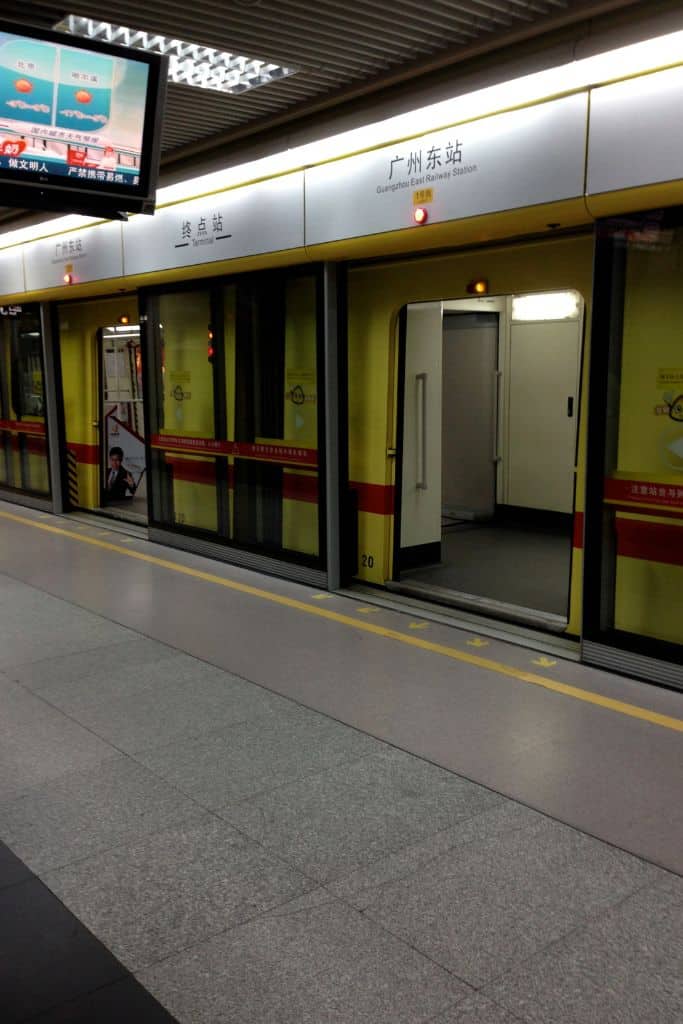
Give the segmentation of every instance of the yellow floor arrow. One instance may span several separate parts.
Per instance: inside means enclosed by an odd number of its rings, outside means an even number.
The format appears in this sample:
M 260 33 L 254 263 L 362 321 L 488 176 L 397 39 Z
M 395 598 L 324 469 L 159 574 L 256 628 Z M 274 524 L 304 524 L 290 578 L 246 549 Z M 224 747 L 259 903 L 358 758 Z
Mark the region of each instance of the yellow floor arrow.
M 556 660 L 550 658 L 545 656 L 541 656 L 536 659 L 532 659 L 532 664 L 544 667 L 548 667 L 553 666 L 557 664 Z
M 467 644 L 474 647 L 483 647 L 488 645 L 489 641 L 477 637 L 477 638 L 468 639 Z

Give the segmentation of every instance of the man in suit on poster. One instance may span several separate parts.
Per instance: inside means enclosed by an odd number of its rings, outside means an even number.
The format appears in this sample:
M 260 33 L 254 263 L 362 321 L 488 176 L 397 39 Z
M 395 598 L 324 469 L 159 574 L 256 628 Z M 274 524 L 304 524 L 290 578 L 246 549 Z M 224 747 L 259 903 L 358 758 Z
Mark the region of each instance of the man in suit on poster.
M 136 489 L 136 485 L 132 475 L 123 465 L 124 452 L 120 446 L 115 446 L 110 449 L 109 454 L 110 467 L 105 486 L 107 495 L 110 500 L 122 500 L 134 494 Z

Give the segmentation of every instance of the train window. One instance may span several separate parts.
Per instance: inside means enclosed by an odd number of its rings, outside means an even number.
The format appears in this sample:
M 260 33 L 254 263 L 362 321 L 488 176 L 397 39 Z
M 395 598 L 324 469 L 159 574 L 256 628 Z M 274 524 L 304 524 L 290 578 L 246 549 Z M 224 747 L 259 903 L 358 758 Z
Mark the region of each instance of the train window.
M 587 523 L 586 615 L 588 636 L 612 635 L 614 641 L 651 654 L 659 650 L 665 656 L 683 643 L 683 620 L 680 614 L 680 591 L 683 572 L 683 326 L 681 275 L 683 271 L 683 219 L 679 211 L 663 211 L 606 222 L 599 231 L 598 250 L 590 435 L 589 491 L 591 524 Z M 602 435 L 604 449 L 597 450 Z
M 0 485 L 38 495 L 50 495 L 44 398 L 44 380 L 41 325 L 38 306 L 2 307 L 0 318 Z

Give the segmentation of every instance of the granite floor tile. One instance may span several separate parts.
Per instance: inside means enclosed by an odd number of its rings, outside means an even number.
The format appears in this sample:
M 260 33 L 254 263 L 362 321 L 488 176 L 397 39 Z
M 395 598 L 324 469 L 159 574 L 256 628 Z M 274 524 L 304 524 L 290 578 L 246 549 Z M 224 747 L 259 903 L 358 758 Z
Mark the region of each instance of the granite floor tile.
M 314 883 L 269 854 L 262 847 L 208 813 L 198 812 L 187 820 L 58 871 L 43 873 L 45 884 L 133 971 L 155 962 L 172 953 L 290 901 L 313 888 Z
M 274 1024 L 292 1024 L 300 1020 L 333 1024 L 423 1024 L 458 997 L 470 990 L 462 982 L 414 950 L 388 939 L 385 948 L 371 951 L 350 965 L 323 973 L 305 981 L 275 1008 L 272 1017 Z
M 485 989 L 485 993 L 526 1024 L 595 1024 L 614 1021 L 620 1024 L 679 1024 L 683 1019 L 683 887 L 680 880 L 665 879 L 661 884 L 643 889 L 530 961 L 507 974 Z
M 475 993 L 461 1001 L 444 1012 L 429 1020 L 428 1024 L 519 1024 L 518 1019 L 514 1017 L 507 1011 L 479 993 Z
M 45 696 L 54 705 L 75 716 L 91 714 L 105 705 L 115 714 L 121 704 L 136 698 L 155 697 L 159 700 L 187 692 L 189 684 L 193 684 L 204 696 L 217 698 L 224 695 L 233 677 L 228 673 L 160 644 L 157 652 L 148 648 L 146 641 L 140 641 L 143 645 L 143 657 L 131 664 L 131 655 L 135 656 L 137 643 L 112 645 L 65 659 L 54 659 L 58 669 L 65 662 L 65 670 L 61 678 L 54 679 Z M 42 671 L 45 665 L 42 661 L 39 665 L 23 666 L 12 670 L 18 676 L 39 667 Z M 119 659 L 120 648 L 126 649 L 126 655 Z M 248 685 L 237 679 L 237 688 Z M 72 664 L 81 671 L 71 671 Z
M 53 781 L 26 791 L 18 798 L 0 804 L 0 835 L 25 863 L 37 873 L 66 865 L 73 861 L 108 849 L 131 838 L 157 830 L 166 824 L 181 821 L 196 810 L 196 804 L 126 756 L 117 756 L 86 771 L 70 772 Z
M 480 841 L 495 841 L 509 832 L 521 829 L 528 829 L 540 826 L 546 819 L 536 812 L 511 801 L 505 801 L 495 806 L 395 853 L 389 855 L 329 883 L 325 886 L 331 893 L 360 910 L 366 909 L 394 884 L 399 883 L 440 864 L 443 857 L 457 858 L 457 848 Z
M 0 607 L 14 602 L 17 595 L 28 593 L 33 589 L 26 584 L 2 572 L 0 575 Z M 10 506 L 3 502 L 0 506 L 10 511 Z
M 267 794 L 220 809 L 219 814 L 257 840 L 281 854 L 283 859 L 323 882 L 357 869 L 451 825 L 500 804 L 502 797 L 392 748 L 289 785 Z
M 0 717 L 0 803 L 12 799 L 26 790 L 70 772 L 96 766 L 116 753 L 109 744 L 47 704 L 38 697 L 5 678 L 0 678 L 0 703 L 2 710 Z
M 3 642 L 0 651 L 0 668 L 4 669 L 24 663 L 39 661 L 68 654 L 80 650 L 88 650 L 101 646 L 135 639 L 137 634 L 102 617 L 84 610 L 28 586 L 24 592 L 15 593 L 11 601 L 4 603 L 2 611 L 2 632 Z
M 155 748 L 137 754 L 139 760 L 206 807 L 217 808 L 229 802 L 242 800 L 285 783 L 382 750 L 384 744 L 362 733 L 292 703 L 275 714 L 264 715 L 188 741 Z
M 533 826 L 487 837 L 483 830 L 478 839 L 455 847 L 407 877 L 378 888 L 375 898 L 364 902 L 367 915 L 476 987 L 543 949 L 584 922 L 645 885 L 655 883 L 663 872 L 640 860 L 547 819 L 542 819 Z
M 114 678 L 135 679 L 142 666 L 179 656 L 178 652 L 164 644 L 144 637 L 132 635 L 125 640 L 91 649 L 74 652 L 14 666 L 7 673 L 24 687 L 49 697 L 53 691 L 58 696 L 62 693 L 67 695 L 71 686 L 77 687 L 80 681 L 93 690 L 100 684 L 110 685 Z
M 680 779 L 683 775 L 683 746 L 676 730 L 664 730 L 654 733 L 649 722 L 627 720 L 604 709 L 590 709 L 584 704 L 580 717 L 573 710 L 564 715 L 568 727 L 572 719 L 587 721 L 583 729 L 568 728 L 565 736 L 542 741 L 533 748 L 533 754 L 512 755 L 504 761 L 504 780 L 501 789 L 562 820 L 675 871 L 683 874 L 683 816 L 680 812 Z M 477 778 L 494 786 L 502 767 L 491 758 L 487 765 L 475 762 L 472 766 Z M 638 703 L 647 708 L 649 698 L 643 693 Z
M 336 901 L 293 913 L 271 913 L 139 973 L 140 981 L 181 1020 L 199 1024 L 226 1022 L 233 1024 L 279 1024 L 309 1021 L 316 1024 L 374 1020 L 375 1024 L 422 1020 L 466 995 L 468 990 L 460 982 L 366 920 L 360 914 Z M 410 1016 L 416 1000 L 428 1009 L 422 1016 Z M 396 1005 L 392 990 L 406 1001 L 406 1012 Z
M 135 671 L 115 669 L 96 680 L 75 680 L 50 689 L 47 699 L 82 724 L 120 749 L 131 753 L 188 738 L 257 716 L 287 710 L 293 705 L 290 701 L 193 658 L 182 654 L 139 665 Z
M 366 794 L 366 799 L 386 803 L 399 808 L 402 816 L 427 835 L 490 808 L 500 805 L 504 800 L 499 795 L 438 766 L 404 751 L 386 745 L 374 758 L 362 760 L 350 767 L 346 777 L 349 785 Z

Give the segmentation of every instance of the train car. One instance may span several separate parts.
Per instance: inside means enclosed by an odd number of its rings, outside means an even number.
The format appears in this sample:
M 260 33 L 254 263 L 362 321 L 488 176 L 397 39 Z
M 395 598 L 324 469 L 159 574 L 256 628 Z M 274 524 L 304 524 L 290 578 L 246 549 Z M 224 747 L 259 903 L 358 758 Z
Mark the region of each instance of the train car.
M 355 580 L 380 591 L 566 638 L 588 661 L 680 686 L 683 630 L 677 608 L 683 577 L 683 356 L 680 291 L 683 142 L 672 130 L 683 95 L 683 64 L 674 35 L 581 59 L 419 110 L 412 119 L 382 121 L 372 134 L 313 145 L 163 191 L 155 218 L 61 228 L 58 222 L 0 238 L 0 300 L 20 325 L 41 325 L 49 426 L 41 435 L 51 455 L 52 505 L 58 511 L 81 508 L 146 524 L 153 539 L 322 587 Z M 6 467 L 0 488 L 19 499 L 49 490 Z M 3 404 L 0 437 L 22 437 L 16 407 Z M 11 379 L 9 356 L 1 350 L 0 382 Z

